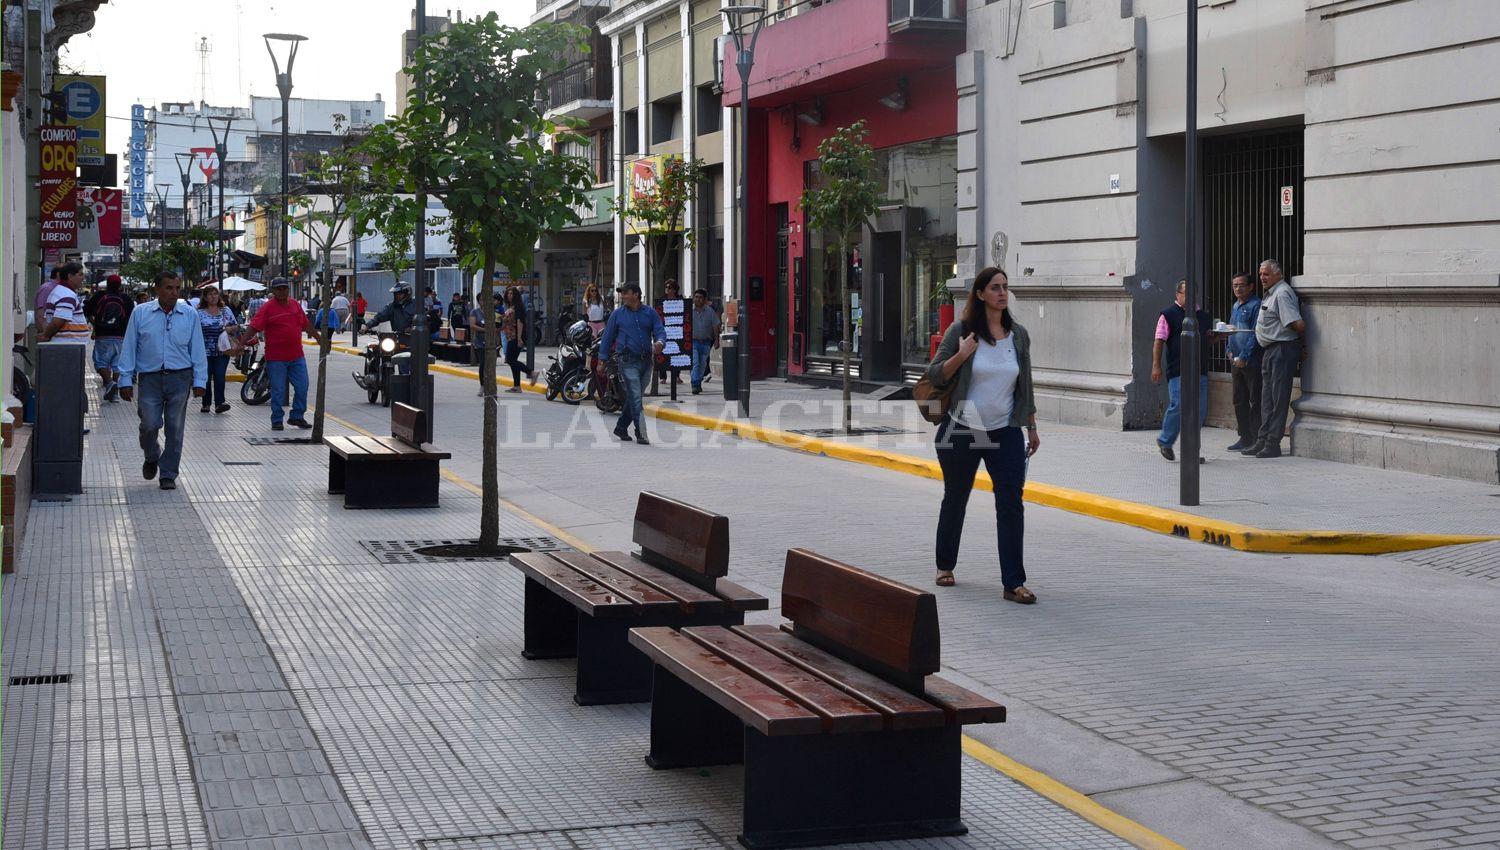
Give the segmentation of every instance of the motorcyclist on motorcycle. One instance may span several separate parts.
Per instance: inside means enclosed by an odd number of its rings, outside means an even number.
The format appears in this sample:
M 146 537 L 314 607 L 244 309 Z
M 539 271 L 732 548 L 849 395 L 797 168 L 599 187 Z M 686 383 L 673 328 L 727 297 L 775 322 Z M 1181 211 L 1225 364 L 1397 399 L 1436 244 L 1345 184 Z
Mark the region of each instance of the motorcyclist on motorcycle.
M 363 330 L 368 333 L 382 323 L 389 322 L 392 330 L 397 336 L 399 345 L 409 350 L 411 342 L 411 331 L 420 306 L 413 297 L 414 290 L 411 282 L 399 281 L 390 289 L 394 299 L 378 312 L 375 316 L 364 323 Z M 400 374 L 407 374 L 410 368 L 409 360 L 403 359 L 399 365 Z

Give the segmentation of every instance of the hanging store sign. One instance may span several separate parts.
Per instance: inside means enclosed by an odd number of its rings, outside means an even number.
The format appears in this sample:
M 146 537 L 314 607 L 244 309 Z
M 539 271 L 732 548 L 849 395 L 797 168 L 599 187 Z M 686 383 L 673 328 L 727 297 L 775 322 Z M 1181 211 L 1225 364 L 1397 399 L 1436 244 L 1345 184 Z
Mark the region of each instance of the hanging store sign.
M 131 132 L 129 152 L 130 215 L 132 219 L 143 219 L 147 218 L 146 203 L 146 138 L 147 122 L 145 116 L 145 106 L 138 104 L 132 105 Z
M 106 78 L 102 76 L 60 75 L 54 78 L 54 91 L 63 95 L 63 102 L 66 114 L 63 122 L 78 129 L 78 164 L 100 167 L 105 164 L 106 122 L 105 100 Z
M 92 230 L 96 232 L 96 241 L 101 246 L 119 246 L 121 238 L 122 195 L 119 190 L 93 187 L 85 187 L 78 190 L 77 205 L 81 213 L 87 211 L 87 216 L 80 215 L 79 230 Z
M 78 154 L 78 128 L 64 125 L 47 125 L 39 128 L 41 170 L 38 185 L 40 197 L 40 243 L 43 249 L 71 248 L 76 245 L 77 231 L 76 203 Z

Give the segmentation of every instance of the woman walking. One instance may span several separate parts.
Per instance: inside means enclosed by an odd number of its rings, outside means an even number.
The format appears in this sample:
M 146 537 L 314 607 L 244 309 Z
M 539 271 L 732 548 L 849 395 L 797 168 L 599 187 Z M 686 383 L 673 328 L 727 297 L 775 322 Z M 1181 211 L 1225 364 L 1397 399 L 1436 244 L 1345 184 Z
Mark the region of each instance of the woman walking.
M 1028 332 L 1013 319 L 1008 309 L 1008 277 L 999 268 L 986 268 L 977 273 L 960 320 L 949 326 L 926 375 L 937 389 L 953 386 L 948 415 L 938 428 L 935 443 L 945 482 L 936 540 L 937 585 L 953 586 L 965 515 L 979 463 L 983 462 L 992 481 L 996 507 L 998 546 L 1005 600 L 1033 605 L 1038 598 L 1024 586 L 1026 579 L 1023 548 L 1024 522 L 1022 495 L 1028 458 L 1040 448 L 1036 426 Z
M 597 284 L 592 282 L 587 285 L 583 298 L 585 309 L 585 316 L 596 338 L 602 334 L 607 318 L 607 313 L 602 295 Z
M 501 321 L 501 330 L 505 338 L 504 349 L 505 359 L 512 372 L 513 384 L 506 392 L 521 393 L 520 374 L 525 373 L 530 379 L 530 384 L 534 386 L 537 381 L 536 375 L 522 364 L 520 360 L 521 349 L 520 340 L 524 338 L 525 329 L 523 300 L 519 288 L 512 286 L 506 290 L 504 301 L 505 309 Z
M 231 338 L 236 336 L 238 327 L 235 315 L 231 308 L 223 303 L 223 297 L 217 285 L 210 284 L 202 289 L 197 313 L 204 337 L 210 383 L 209 391 L 204 394 L 201 412 L 208 413 L 211 409 L 218 413 L 227 412 L 231 406 L 225 402 L 226 372 L 231 355 L 229 351 L 222 350 L 219 343 L 221 335 L 227 332 Z

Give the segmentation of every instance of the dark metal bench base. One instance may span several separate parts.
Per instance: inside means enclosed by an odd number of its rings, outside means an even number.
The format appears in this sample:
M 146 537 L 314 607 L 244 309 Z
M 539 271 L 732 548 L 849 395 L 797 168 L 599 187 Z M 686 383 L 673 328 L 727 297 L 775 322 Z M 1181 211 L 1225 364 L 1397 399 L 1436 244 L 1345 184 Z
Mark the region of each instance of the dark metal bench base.
M 966 834 L 967 829 L 960 818 L 961 770 L 961 727 L 957 725 L 914 730 L 769 737 L 750 727 L 673 674 L 656 667 L 651 718 L 651 751 L 646 763 L 658 769 L 744 762 L 744 815 L 740 844 L 755 850 L 867 841 L 925 838 Z
M 345 509 L 410 508 L 434 508 L 439 506 L 440 467 L 438 458 L 415 460 L 392 458 L 376 455 L 344 457 L 330 450 L 328 493 L 343 496 Z
M 652 661 L 629 644 L 628 633 L 631 628 L 645 626 L 739 625 L 743 623 L 743 612 L 722 612 L 706 615 L 687 615 L 670 612 L 634 617 L 595 617 L 579 610 L 535 580 L 526 577 L 522 657 L 533 660 L 574 657 L 578 658 L 575 703 L 583 706 L 647 702 L 652 698 Z

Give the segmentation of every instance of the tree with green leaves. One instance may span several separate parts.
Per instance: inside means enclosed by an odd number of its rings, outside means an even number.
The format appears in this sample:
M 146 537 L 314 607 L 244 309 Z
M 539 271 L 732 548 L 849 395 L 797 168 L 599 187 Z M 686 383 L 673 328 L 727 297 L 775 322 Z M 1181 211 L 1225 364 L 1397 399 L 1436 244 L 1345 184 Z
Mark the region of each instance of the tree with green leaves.
M 807 228 L 824 231 L 838 250 L 840 270 L 840 311 L 842 328 L 841 349 L 843 356 L 843 426 L 847 435 L 851 430 L 851 389 L 850 374 L 852 354 L 848 264 L 849 249 L 859 241 L 863 229 L 880 208 L 879 187 L 874 178 L 874 151 L 865 140 L 867 134 L 866 123 L 862 120 L 852 125 L 838 129 L 819 145 L 819 179 L 814 187 L 806 189 L 799 204 L 808 216 Z
M 121 266 L 121 274 L 126 278 L 139 281 L 152 281 L 158 271 L 169 269 L 181 274 L 185 282 L 190 285 L 197 283 L 203 271 L 209 264 L 213 252 L 208 247 L 216 238 L 216 232 L 206 227 L 194 226 L 185 233 L 144 249 L 132 250 L 130 259 Z
M 577 212 L 593 182 L 589 162 L 561 152 L 566 142 L 583 141 L 572 125 L 548 120 L 538 96 L 546 78 L 560 70 L 565 55 L 588 48 L 586 28 L 543 22 L 521 29 L 500 24 L 495 12 L 473 20 L 460 22 L 418 45 L 409 74 L 425 81 L 422 99 L 414 98 L 394 120 L 376 127 L 362 147 L 378 182 L 399 189 L 387 217 L 424 214 L 407 195 L 422 189 L 440 198 L 448 211 L 451 238 L 465 271 L 482 272 L 481 309 L 486 317 L 494 317 L 493 277 L 497 264 L 513 271 L 532 266 L 534 245 L 542 235 L 579 222 Z M 498 548 L 499 512 L 497 452 L 497 407 L 494 382 L 486 382 L 483 409 L 483 461 L 480 548 L 491 550 Z M 484 374 L 495 375 L 495 329 L 492 321 L 483 351 Z
M 696 231 L 685 219 L 687 205 L 705 179 L 705 162 L 697 158 L 689 160 L 679 156 L 672 156 L 664 159 L 654 182 L 637 194 L 632 186 L 624 195 L 625 214 L 633 230 L 639 234 L 645 244 L 649 269 L 650 290 L 647 294 L 649 298 L 661 292 L 668 273 L 667 260 L 678 247 L 689 247 L 695 244 Z

